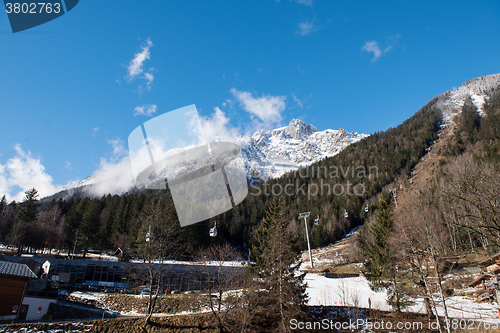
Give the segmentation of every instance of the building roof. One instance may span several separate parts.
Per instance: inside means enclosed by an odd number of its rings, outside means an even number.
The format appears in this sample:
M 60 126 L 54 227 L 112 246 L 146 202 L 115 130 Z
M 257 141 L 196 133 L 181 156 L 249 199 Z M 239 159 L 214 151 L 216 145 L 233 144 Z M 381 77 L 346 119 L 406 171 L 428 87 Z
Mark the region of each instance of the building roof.
M 27 278 L 32 278 L 36 279 L 37 277 L 35 273 L 25 264 L 17 263 L 12 262 L 0 261 L 0 274 L 5 275 L 22 277 Z

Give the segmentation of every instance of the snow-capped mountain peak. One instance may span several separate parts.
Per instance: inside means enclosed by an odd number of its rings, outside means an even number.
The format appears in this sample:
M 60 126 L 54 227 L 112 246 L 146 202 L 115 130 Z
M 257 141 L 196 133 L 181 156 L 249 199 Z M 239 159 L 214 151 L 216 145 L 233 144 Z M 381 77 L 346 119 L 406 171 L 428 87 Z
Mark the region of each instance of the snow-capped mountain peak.
M 288 124 L 290 125 L 286 126 L 284 131 L 294 139 L 300 140 L 306 138 L 312 134 L 319 131 L 318 130 L 318 129 L 312 125 L 308 125 L 303 122 L 302 120 L 298 119 L 294 119 Z
M 287 172 L 296 170 L 300 167 L 308 165 L 327 157 L 335 155 L 349 145 L 367 136 L 356 132 L 348 132 L 341 128 L 337 130 L 328 129 L 320 132 L 315 126 L 308 124 L 298 119 L 293 119 L 288 125 L 268 131 L 260 130 L 249 136 L 241 136 L 236 139 L 236 143 L 240 146 L 242 158 L 249 178 L 256 180 L 263 181 L 281 176 Z M 80 181 L 71 182 L 62 188 L 66 190 L 82 187 L 95 186 L 99 182 L 95 175 Z M 165 172 L 159 170 L 158 175 L 170 179 L 166 169 Z
M 249 176 L 254 179 L 258 178 L 262 181 L 280 176 L 285 173 L 328 157 L 335 155 L 350 144 L 360 140 L 368 135 L 355 132 L 350 133 L 341 128 L 337 130 L 328 129 L 320 132 L 315 126 L 307 124 L 299 119 L 293 119 L 287 126 L 268 131 L 261 130 L 250 136 L 241 136 L 238 140 Z

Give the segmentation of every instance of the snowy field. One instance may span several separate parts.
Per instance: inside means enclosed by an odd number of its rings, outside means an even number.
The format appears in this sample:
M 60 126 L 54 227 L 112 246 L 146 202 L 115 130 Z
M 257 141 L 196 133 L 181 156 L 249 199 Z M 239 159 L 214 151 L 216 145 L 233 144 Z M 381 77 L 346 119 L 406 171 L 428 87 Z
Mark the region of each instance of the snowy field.
M 386 301 L 386 292 L 375 292 L 370 289 L 368 282 L 364 277 L 346 278 L 333 279 L 318 275 L 319 274 L 307 273 L 305 279 L 308 285 L 306 292 L 309 294 L 309 305 L 342 306 L 357 306 L 363 308 L 369 308 L 368 298 L 371 300 L 371 308 L 381 310 L 391 310 L 390 305 Z M 476 303 L 472 300 L 466 297 L 460 296 L 453 296 L 446 299 L 449 317 L 460 319 L 473 319 L 500 325 L 500 321 L 497 310 L 498 305 L 489 303 Z M 423 299 L 413 299 L 416 304 L 406 309 L 407 312 L 422 313 L 426 313 Z M 437 308 L 439 316 L 444 316 L 444 309 L 440 303 L 440 297 L 436 297 Z
M 317 274 L 308 273 L 304 280 L 308 284 L 307 291 L 309 298 L 309 305 L 345 306 L 357 306 L 363 308 L 369 308 L 369 303 L 368 299 L 370 299 L 372 308 L 387 311 L 391 309 L 385 300 L 386 296 L 385 292 L 375 292 L 370 289 L 368 282 L 364 277 L 344 278 L 334 279 L 325 277 Z
M 63 333 L 67 332 L 76 333 L 81 333 L 92 332 L 93 325 L 88 323 L 80 322 L 75 322 L 71 323 L 70 322 L 71 328 L 69 331 L 67 327 L 69 325 L 66 323 L 49 323 L 46 325 L 53 327 L 47 330 L 39 330 L 36 328 L 21 328 L 21 329 L 5 327 L 0 327 L 0 333 Z

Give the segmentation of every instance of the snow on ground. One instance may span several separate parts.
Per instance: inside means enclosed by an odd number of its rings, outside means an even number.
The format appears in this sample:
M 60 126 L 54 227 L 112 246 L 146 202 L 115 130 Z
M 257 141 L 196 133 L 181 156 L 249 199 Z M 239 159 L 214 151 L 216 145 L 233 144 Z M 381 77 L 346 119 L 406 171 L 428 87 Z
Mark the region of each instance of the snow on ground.
M 67 323 L 49 323 L 46 325 L 53 326 L 53 328 L 46 330 L 39 330 L 35 327 L 28 327 L 17 329 L 19 328 L 0 327 L 0 333 L 56 333 L 69 332 L 67 329 Z M 93 325 L 81 322 L 73 322 L 71 324 L 72 328 L 70 332 L 75 333 L 91 332 Z M 60 328 L 65 326 L 65 329 Z
M 0 243 L 0 251 L 13 251 L 11 252 L 17 251 L 17 248 L 12 246 L 3 244 L 4 243 Z
M 191 261 L 183 261 L 167 260 L 163 260 L 162 262 L 163 264 L 174 265 L 192 265 L 194 266 L 207 264 L 205 265 L 210 266 L 218 266 L 220 265 L 226 267 L 243 267 L 245 266 L 247 262 L 245 261 L 225 261 L 221 262 L 217 261 L 206 261 L 208 262 L 198 261 L 193 262 Z M 129 261 L 132 263 L 144 263 L 144 259 L 134 259 Z M 161 260 L 152 260 L 151 262 L 155 264 L 159 264 Z
M 386 295 L 385 291 L 375 292 L 370 288 L 367 280 L 363 277 L 331 279 L 317 274 L 309 273 L 305 277 L 305 281 L 308 285 L 306 291 L 310 298 L 307 305 L 343 306 L 358 306 L 362 308 L 369 308 L 368 299 L 371 299 L 371 308 L 388 311 L 392 309 L 386 300 Z M 461 296 L 446 297 L 446 302 L 448 313 L 450 318 L 464 319 L 473 319 L 491 323 L 499 324 L 500 322 L 497 310 L 498 305 L 489 303 L 476 303 L 471 299 Z M 416 303 L 405 311 L 426 314 L 424 303 L 422 298 L 412 299 Z M 436 297 L 437 311 L 440 316 L 444 316 L 444 309 L 440 301 L 440 297 Z
M 82 292 L 78 291 L 75 291 L 70 294 L 70 296 L 71 296 L 82 299 L 98 301 L 102 301 L 106 296 L 105 294 L 99 293 Z
M 370 298 L 372 309 L 389 310 L 392 308 L 386 303 L 386 292 L 375 292 L 371 290 L 367 280 L 363 277 L 345 278 L 334 279 L 321 276 L 317 274 L 310 273 L 305 276 L 304 282 L 307 282 L 308 286 L 306 291 L 310 297 L 308 305 L 343 306 L 358 306 L 364 308 L 368 308 Z
M 474 319 L 491 323 L 500 324 L 499 316 L 497 311 L 498 305 L 489 303 L 476 303 L 472 300 L 466 297 L 460 296 L 454 296 L 446 299 L 446 303 L 448 314 L 450 318 L 467 319 Z M 415 299 L 417 304 L 407 309 L 408 312 L 425 313 L 425 307 L 422 299 Z M 437 307 L 438 314 L 444 317 L 444 308 L 440 303 Z M 434 300 L 439 302 L 441 298 Z
M 93 259 L 97 259 L 109 261 L 114 261 L 118 262 L 118 257 L 114 256 L 115 255 L 103 254 L 99 254 L 87 253 L 86 256 Z
M 443 113 L 444 119 L 444 123 L 448 123 L 453 116 L 461 112 L 462 107 L 466 98 L 471 97 L 473 104 L 477 107 L 480 114 L 484 116 L 484 105 L 487 99 L 488 99 L 487 94 L 491 93 L 500 83 L 500 74 L 494 74 L 472 79 L 466 82 L 461 86 L 452 90 L 453 91 L 437 96 L 439 97 L 437 105 Z

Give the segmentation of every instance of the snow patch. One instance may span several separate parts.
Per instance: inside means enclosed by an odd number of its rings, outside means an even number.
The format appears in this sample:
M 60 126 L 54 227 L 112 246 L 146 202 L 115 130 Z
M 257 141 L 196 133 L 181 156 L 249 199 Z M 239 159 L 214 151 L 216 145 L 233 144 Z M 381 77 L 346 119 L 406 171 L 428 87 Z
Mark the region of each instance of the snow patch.
M 459 114 L 467 97 L 470 97 L 473 103 L 477 107 L 479 114 L 484 115 L 484 105 L 488 99 L 488 95 L 500 86 L 500 74 L 494 74 L 472 79 L 466 82 L 461 86 L 438 96 L 437 106 L 443 113 L 445 123 L 449 122 L 455 115 Z

